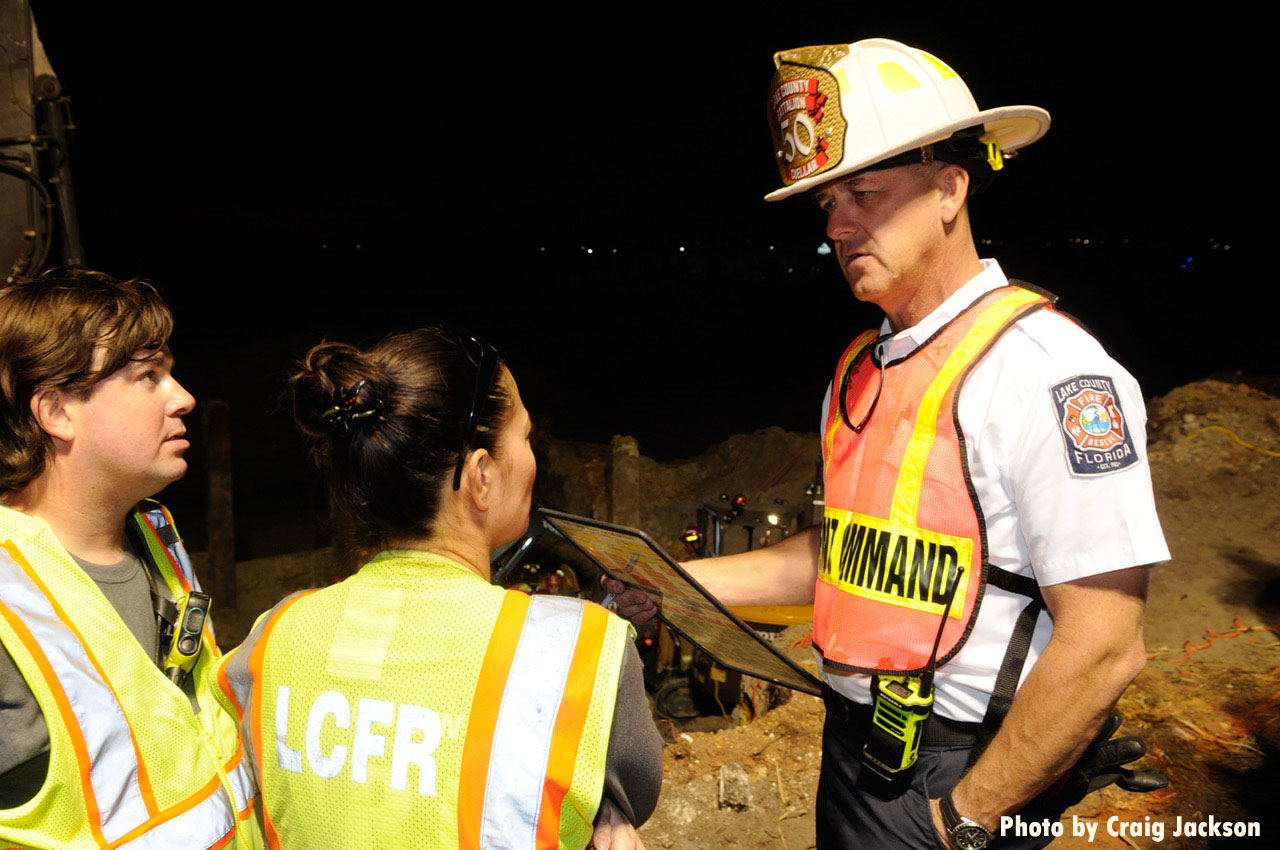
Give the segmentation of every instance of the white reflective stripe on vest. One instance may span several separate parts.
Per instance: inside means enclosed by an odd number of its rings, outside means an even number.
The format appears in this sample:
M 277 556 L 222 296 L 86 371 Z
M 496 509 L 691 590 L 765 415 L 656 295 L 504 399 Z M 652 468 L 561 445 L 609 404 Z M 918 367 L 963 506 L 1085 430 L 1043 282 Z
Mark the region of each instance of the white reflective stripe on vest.
M 79 736 L 84 740 L 90 764 L 90 792 L 99 811 L 102 836 L 111 842 L 149 821 L 150 816 L 138 785 L 138 762 L 131 731 L 114 694 L 98 673 L 86 649 L 59 617 L 45 595 L 7 551 L 0 550 L 0 598 L 22 621 L 45 655 L 77 721 Z
M 209 796 L 191 808 L 172 818 L 153 826 L 141 836 L 118 846 L 118 850 L 175 850 L 188 848 L 203 850 L 212 846 L 235 828 L 235 816 L 227 802 L 223 788 L 219 784 Z
M 249 767 L 247 758 L 242 754 L 236 767 L 226 773 L 227 779 L 234 795 L 233 808 L 244 810 L 254 798 L 256 794 L 256 784 Z
M 493 738 L 481 825 L 480 843 L 483 848 L 534 848 L 548 757 L 554 727 L 581 625 L 582 609 L 581 600 L 536 594 L 531 601 L 507 680 Z M 514 843 L 506 843 L 513 835 L 521 838 Z

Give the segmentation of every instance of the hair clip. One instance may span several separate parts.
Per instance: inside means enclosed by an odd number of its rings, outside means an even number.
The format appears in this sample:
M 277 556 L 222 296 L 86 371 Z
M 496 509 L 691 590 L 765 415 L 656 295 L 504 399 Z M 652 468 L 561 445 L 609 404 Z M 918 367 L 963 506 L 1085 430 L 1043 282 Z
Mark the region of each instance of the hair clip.
M 322 418 L 330 423 L 331 427 L 345 435 L 349 433 L 353 421 L 367 418 L 379 414 L 382 407 L 382 401 L 378 399 L 370 406 L 360 410 L 355 407 L 359 393 L 367 381 L 361 380 L 349 392 L 338 388 L 334 393 L 334 406 L 322 413 Z

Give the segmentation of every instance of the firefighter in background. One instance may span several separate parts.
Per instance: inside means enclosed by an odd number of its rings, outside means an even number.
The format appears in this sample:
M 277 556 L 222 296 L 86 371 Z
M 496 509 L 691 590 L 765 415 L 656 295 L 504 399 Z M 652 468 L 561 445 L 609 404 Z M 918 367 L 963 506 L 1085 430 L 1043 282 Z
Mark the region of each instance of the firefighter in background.
M 1149 565 L 1169 557 L 1155 510 L 1145 450 L 1145 411 L 1139 385 L 1086 331 L 1052 308 L 1052 295 L 1007 279 L 995 260 L 980 259 L 969 226 L 969 198 L 1002 168 L 1004 156 L 1041 138 L 1050 116 L 1035 106 L 1016 106 L 980 111 L 960 76 L 939 58 L 891 40 L 873 39 L 778 52 L 767 108 L 783 185 L 767 201 L 805 193 L 826 213 L 826 233 L 855 296 L 885 310 L 884 324 L 856 338 L 837 365 L 824 410 L 825 513 L 822 524 L 763 550 L 688 564 L 689 573 L 727 605 L 815 603 L 814 644 L 820 659 L 827 707 L 817 818 L 818 847 L 1029 847 L 1052 839 L 1000 833 L 1001 818 L 1020 812 L 1053 818 L 1088 789 L 1113 779 L 1136 791 L 1160 786 L 1163 777 L 1120 767 L 1143 752 L 1139 741 L 1109 738 L 1113 704 L 1145 663 L 1142 626 Z M 898 686 L 903 705 L 929 713 L 913 691 L 927 679 L 932 707 L 912 770 L 869 758 L 885 748 L 872 714 Z M 619 609 L 642 623 L 655 609 L 647 595 L 632 591 L 619 597 Z
M 656 805 L 662 774 L 661 740 L 650 717 L 639 661 L 626 622 L 585 600 L 502 589 L 489 583 L 490 552 L 526 532 L 535 472 L 528 415 L 513 379 L 493 348 L 468 337 L 429 328 L 387 338 L 366 351 L 338 343 L 320 343 L 288 383 L 295 417 L 329 482 L 331 495 L 362 551 L 377 552 L 354 576 L 335 586 L 286 598 L 258 622 L 247 641 L 224 661 L 226 707 L 239 716 L 259 774 L 267 844 L 282 848 L 548 847 L 582 850 L 593 837 L 597 847 L 625 848 L 638 841 L 630 825 L 645 821 Z
M 510 584 L 511 588 L 532 594 L 543 594 L 576 597 L 580 596 L 578 580 L 571 566 L 560 561 L 552 560 L 553 566 L 545 566 L 537 562 L 524 563 L 521 567 L 520 580 Z
M 152 286 L 84 270 L 54 270 L 0 292 L 0 615 L 0 845 L 27 848 L 96 848 L 129 843 L 187 848 L 261 847 L 261 837 L 252 816 L 253 783 L 234 723 L 217 708 L 211 676 L 218 653 L 204 607 L 185 604 L 199 597 L 199 586 L 168 512 L 148 498 L 186 473 L 184 417 L 195 400 L 174 378 L 168 346 L 173 318 Z M 174 631 L 185 646 L 171 653 Z

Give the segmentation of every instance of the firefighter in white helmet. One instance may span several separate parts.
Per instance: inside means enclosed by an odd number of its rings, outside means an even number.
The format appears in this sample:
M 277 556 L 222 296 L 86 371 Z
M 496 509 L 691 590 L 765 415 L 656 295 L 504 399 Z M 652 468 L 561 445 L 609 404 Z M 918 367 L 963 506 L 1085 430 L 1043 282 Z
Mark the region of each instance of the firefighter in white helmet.
M 1036 847 L 1049 843 L 1053 830 L 1016 826 L 1056 816 L 1091 788 L 1114 781 L 1134 791 L 1161 786 L 1163 776 L 1121 767 L 1142 755 L 1141 741 L 1110 738 L 1118 721 L 1111 708 L 1145 662 L 1142 625 L 1149 565 L 1169 557 L 1156 513 L 1145 451 L 1145 413 L 1139 385 L 1087 332 L 1053 308 L 1054 297 L 1028 284 L 1008 280 L 995 260 L 980 258 L 970 231 L 968 202 L 1015 153 L 1047 132 L 1050 115 L 1034 105 L 980 110 L 960 76 L 941 59 L 891 40 L 872 39 L 779 52 L 767 111 L 783 185 L 767 201 L 807 192 L 827 216 L 827 237 L 855 296 L 885 310 L 883 326 L 857 336 L 836 366 L 822 416 L 826 506 L 822 524 L 764 550 L 692 563 L 688 570 L 726 605 L 815 603 L 814 644 L 821 664 L 827 710 L 817 817 L 818 847 Z M 619 600 L 623 612 L 642 622 L 654 609 L 644 594 L 626 593 Z

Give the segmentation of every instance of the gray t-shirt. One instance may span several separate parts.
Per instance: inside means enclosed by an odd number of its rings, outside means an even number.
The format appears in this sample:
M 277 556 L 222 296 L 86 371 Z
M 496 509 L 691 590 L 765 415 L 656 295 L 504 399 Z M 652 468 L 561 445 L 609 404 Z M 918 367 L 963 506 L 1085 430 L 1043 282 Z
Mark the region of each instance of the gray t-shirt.
M 646 821 L 656 808 L 663 775 L 662 739 L 654 724 L 643 680 L 643 667 L 633 640 L 628 641 L 622 662 L 617 696 L 607 753 L 604 795 L 611 798 L 631 823 L 638 826 Z

